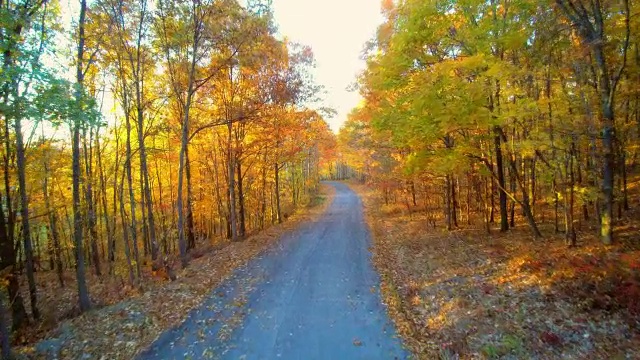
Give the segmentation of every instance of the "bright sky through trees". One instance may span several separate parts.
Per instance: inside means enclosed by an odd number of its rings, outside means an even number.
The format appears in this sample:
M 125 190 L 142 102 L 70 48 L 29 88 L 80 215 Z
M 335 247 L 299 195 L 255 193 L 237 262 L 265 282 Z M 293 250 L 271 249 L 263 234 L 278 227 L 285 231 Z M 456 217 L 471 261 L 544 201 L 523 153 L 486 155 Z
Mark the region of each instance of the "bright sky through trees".
M 357 91 L 351 92 L 346 89 L 355 81 L 356 76 L 366 66 L 360 55 L 364 46 L 375 34 L 376 29 L 383 21 L 378 0 L 273 0 L 273 9 L 280 36 L 286 35 L 289 39 L 309 46 L 313 49 L 316 61 L 316 67 L 313 72 L 317 82 L 326 88 L 323 105 L 336 109 L 337 115 L 328 121 L 333 131 L 339 130 L 351 109 L 357 106 L 361 98 Z M 77 9 L 76 1 L 61 1 L 63 25 L 68 26 Z
M 311 46 L 317 62 L 317 66 L 314 74 L 318 83 L 326 86 L 325 105 L 333 108 L 338 111 L 337 117 L 328 120 L 333 130 L 337 131 L 344 121 L 349 111 L 359 103 L 360 97 L 357 92 L 348 92 L 347 87 L 354 82 L 357 74 L 366 64 L 359 58 L 364 45 L 375 33 L 377 26 L 383 21 L 378 0 L 273 0 L 273 7 L 280 34 L 285 34 L 292 40 Z

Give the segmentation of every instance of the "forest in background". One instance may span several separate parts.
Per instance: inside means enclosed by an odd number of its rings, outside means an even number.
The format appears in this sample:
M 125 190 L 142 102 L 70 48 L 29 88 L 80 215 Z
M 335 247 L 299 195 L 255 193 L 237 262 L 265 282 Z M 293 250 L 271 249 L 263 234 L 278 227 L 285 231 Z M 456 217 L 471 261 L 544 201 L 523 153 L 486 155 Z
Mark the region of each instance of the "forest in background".
M 559 0 L 555 1 L 487 1 L 383 1 L 384 23 L 365 51 L 368 66 L 356 83 L 364 99 L 362 105 L 353 110 L 340 132 L 341 160 L 362 180 L 374 183 L 384 195 L 385 202 L 396 201 L 411 207 L 422 206 L 433 225 L 439 224 L 449 230 L 479 221 L 489 233 L 496 222 L 504 232 L 522 220 L 536 238 L 541 237 L 540 223 L 552 223 L 555 231 L 565 233 L 568 245 L 576 245 L 576 226 L 597 218 L 599 235 L 604 245 L 613 243 L 615 223 L 630 209 L 631 176 L 636 173 L 640 125 L 640 28 L 638 4 L 624 0 L 608 1 Z
M 338 136 L 341 175 L 359 180 L 351 186 L 362 196 L 373 239 L 373 261 L 381 275 L 381 292 L 398 332 L 417 359 L 504 358 L 634 358 L 638 356 L 640 277 L 638 150 L 640 142 L 640 8 L 637 2 L 622 0 L 564 0 L 542 1 L 514 0 L 384 0 L 382 6 L 385 20 L 363 54 L 368 64 L 355 84 L 364 101 L 352 111 Z
M 278 38 L 269 3 L 250 0 L 244 7 L 234 0 L 195 0 L 186 2 L 133 0 L 80 1 L 69 30 L 59 20 L 69 18 L 57 0 L 1 0 L 0 5 L 0 44 L 2 55 L 0 82 L 1 161 L 0 252 L 1 287 L 0 326 L 3 356 L 9 355 L 9 327 L 16 331 L 41 322 L 38 280 L 44 273 L 55 273 L 59 287 L 77 287 L 76 304 L 79 313 L 90 309 L 96 300 L 88 291 L 87 274 L 92 272 L 96 279 L 117 279 L 121 284 L 139 288 L 152 277 L 174 278 L 177 266 L 186 267 L 194 249 L 242 239 L 284 219 L 314 199 L 325 160 L 332 157 L 336 140 L 322 116 L 333 115 L 330 109 L 315 110 L 306 106 L 317 102 L 323 88 L 315 84 L 309 70 L 315 65 L 311 48 Z M 21 291 L 21 283 L 26 281 L 28 292 Z

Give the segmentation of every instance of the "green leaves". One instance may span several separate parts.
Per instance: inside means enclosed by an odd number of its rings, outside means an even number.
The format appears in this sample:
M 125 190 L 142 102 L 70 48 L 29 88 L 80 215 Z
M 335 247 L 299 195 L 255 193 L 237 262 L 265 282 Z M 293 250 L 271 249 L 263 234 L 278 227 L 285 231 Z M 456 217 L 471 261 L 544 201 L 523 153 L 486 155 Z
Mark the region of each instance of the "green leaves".
M 76 122 L 80 122 L 81 126 L 93 126 L 100 123 L 102 116 L 98 109 L 95 98 L 89 94 L 79 85 L 62 79 L 51 76 L 46 83 L 41 84 L 38 88 L 37 95 L 33 98 L 34 114 L 38 114 L 41 119 L 49 121 L 56 127 L 64 123 L 74 124 Z
M 381 31 L 385 37 L 379 40 L 378 53 L 370 52 L 368 67 L 360 79 L 360 88 L 370 107 L 371 125 L 375 131 L 388 132 L 394 145 L 400 148 L 408 147 L 414 155 L 406 164 L 412 168 L 428 167 L 433 171 L 451 171 L 448 165 L 453 159 L 466 163 L 467 155 L 479 153 L 485 136 L 495 124 L 501 126 L 534 118 L 544 111 L 538 102 L 530 96 L 531 70 L 518 64 L 519 58 L 529 53 L 535 28 L 530 16 L 536 11 L 536 4 L 525 1 L 504 4 L 500 2 L 429 0 L 405 0 L 386 12 L 387 22 Z M 534 154 L 534 142 L 523 145 L 522 149 L 528 156 Z M 441 155 L 443 161 L 433 160 Z M 431 163 L 419 166 L 420 161 Z M 426 153 L 433 154 L 428 157 L 421 155 Z M 456 159 L 448 158 L 450 152 Z M 452 140 L 448 146 L 445 139 Z

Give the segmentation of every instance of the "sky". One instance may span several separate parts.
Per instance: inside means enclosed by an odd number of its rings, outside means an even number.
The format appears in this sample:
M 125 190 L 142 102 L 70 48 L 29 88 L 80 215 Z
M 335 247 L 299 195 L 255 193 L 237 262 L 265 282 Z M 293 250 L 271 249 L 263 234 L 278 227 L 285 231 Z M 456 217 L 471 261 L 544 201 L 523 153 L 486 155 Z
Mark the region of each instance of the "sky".
M 364 61 L 359 58 L 365 43 L 375 35 L 377 27 L 383 20 L 380 10 L 380 0 L 273 0 L 273 7 L 275 18 L 280 33 L 293 41 L 310 46 L 313 50 L 317 65 L 314 71 L 316 82 L 324 86 L 326 90 L 324 106 L 331 107 L 337 111 L 337 115 L 332 119 L 327 119 L 332 129 L 337 132 L 351 110 L 358 105 L 361 96 L 356 92 L 349 92 L 346 88 L 355 81 L 357 75 L 365 66 Z

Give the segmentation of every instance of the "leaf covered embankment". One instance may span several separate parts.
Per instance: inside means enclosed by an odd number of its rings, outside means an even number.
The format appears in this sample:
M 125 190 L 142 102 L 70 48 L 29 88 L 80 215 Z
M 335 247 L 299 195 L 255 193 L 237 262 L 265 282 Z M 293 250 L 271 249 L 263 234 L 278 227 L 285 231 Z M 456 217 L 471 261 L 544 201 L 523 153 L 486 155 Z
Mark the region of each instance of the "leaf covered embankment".
M 322 184 L 320 194 L 311 203 L 309 207 L 299 211 L 282 224 L 276 225 L 241 242 L 226 243 L 224 247 L 212 247 L 207 251 L 199 251 L 199 257 L 191 262 L 188 268 L 178 271 L 176 281 L 155 281 L 141 292 L 137 291 L 128 292 L 129 298 L 86 313 L 78 317 L 64 321 L 56 328 L 45 335 L 45 339 L 32 346 L 24 346 L 18 349 L 19 355 L 26 358 L 45 358 L 74 359 L 78 358 L 113 359 L 130 359 L 147 347 L 163 332 L 180 324 L 186 317 L 190 311 L 198 306 L 211 294 L 213 290 L 232 274 L 234 270 L 244 265 L 274 243 L 285 233 L 321 215 L 329 205 L 335 188 Z M 100 293 L 93 291 L 91 295 L 105 299 L 115 299 L 107 293 Z M 91 283 L 92 290 L 104 289 L 108 292 L 110 288 Z M 73 288 L 68 287 L 64 289 L 52 289 L 52 291 L 75 293 Z M 65 299 L 60 293 L 50 294 L 50 298 Z
M 374 235 L 374 262 L 382 278 L 382 291 L 388 310 L 405 342 L 418 358 L 632 358 L 640 356 L 640 308 L 637 300 L 640 296 L 640 250 L 637 242 L 638 224 L 632 217 L 616 229 L 618 244 L 610 247 L 601 246 L 595 237 L 581 234 L 578 248 L 567 249 L 562 237 L 545 233 L 545 240 L 533 240 L 526 229 L 515 228 L 503 235 L 495 231 L 491 237 L 479 230 L 460 230 L 449 233 L 428 228 L 426 217 L 416 213 L 409 217 L 404 210 L 384 205 L 376 193 L 364 186 L 354 185 L 354 189 L 363 197 L 367 219 Z

